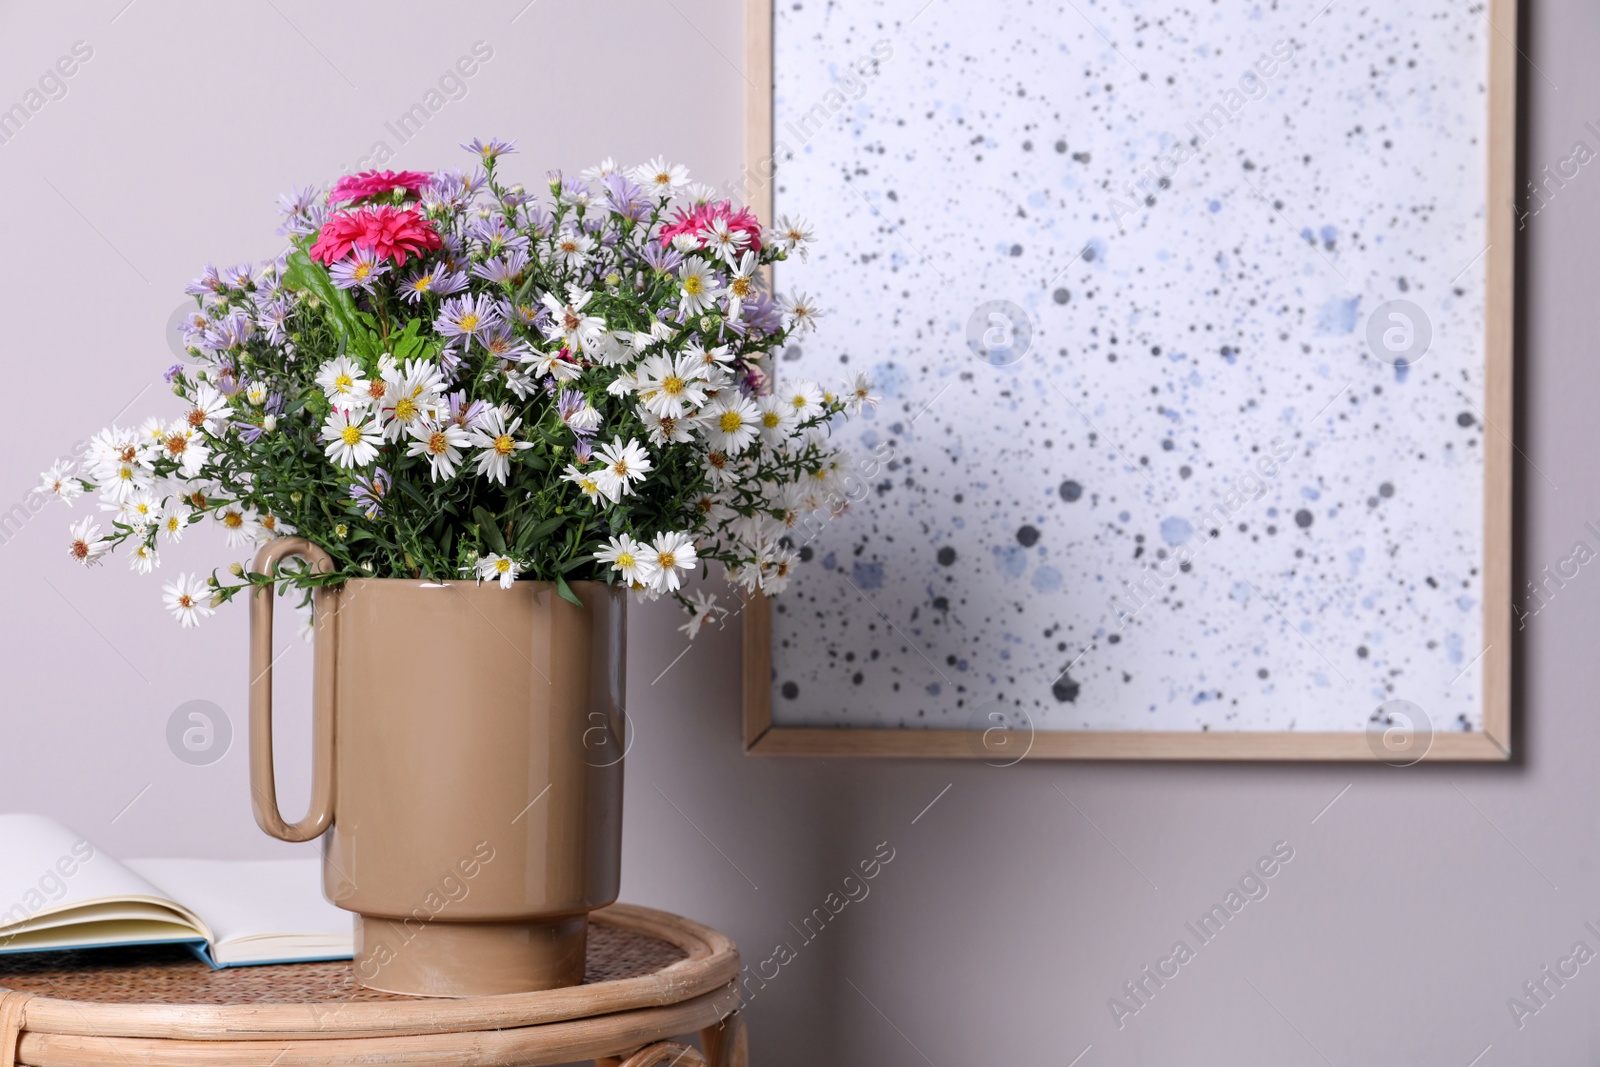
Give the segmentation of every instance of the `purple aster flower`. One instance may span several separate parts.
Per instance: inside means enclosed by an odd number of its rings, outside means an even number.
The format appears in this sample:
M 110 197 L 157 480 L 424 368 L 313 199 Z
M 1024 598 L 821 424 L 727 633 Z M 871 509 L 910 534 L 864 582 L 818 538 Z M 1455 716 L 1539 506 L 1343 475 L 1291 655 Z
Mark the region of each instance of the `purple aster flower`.
M 537 205 L 526 212 L 527 226 L 536 236 L 547 239 L 553 231 L 554 219 L 549 210 L 542 205 Z
M 359 288 L 367 292 L 372 292 L 377 279 L 388 273 L 390 265 L 386 259 L 380 259 L 372 248 L 356 247 L 347 257 L 334 263 L 329 269 L 329 273 L 336 287 L 343 289 Z
M 484 346 L 493 358 L 514 362 L 520 362 L 532 354 L 532 349 L 524 339 L 518 335 L 510 322 L 501 321 L 480 338 Z
M 487 142 L 476 138 L 469 142 L 461 142 L 460 147 L 465 150 L 476 153 L 487 163 L 502 155 L 516 153 L 516 141 L 507 141 L 497 138 L 490 138 Z
M 501 196 L 501 204 L 510 211 L 530 202 L 534 198 L 520 185 L 512 185 Z
M 496 284 L 515 285 L 520 279 L 529 261 L 528 253 L 519 248 L 511 248 L 503 255 L 474 266 L 473 275 Z M 527 238 L 520 238 L 525 244 Z
M 510 317 L 513 321 L 524 326 L 535 328 L 543 328 L 549 321 L 549 311 L 540 304 L 523 303 L 515 305 L 511 312 Z
M 466 192 L 466 180 L 459 168 L 451 171 L 443 171 L 435 172 L 429 182 L 420 193 L 420 201 L 425 210 L 432 211 L 440 210 L 457 211 L 465 208 L 470 200 Z
M 255 280 L 253 264 L 245 263 L 230 267 L 222 276 L 226 285 L 234 289 L 249 290 L 254 284 Z
M 605 176 L 602 180 L 608 203 L 612 211 L 634 221 L 641 221 L 649 216 L 653 206 L 640 187 L 620 173 L 612 173 Z
M 185 368 L 183 364 L 173 364 L 163 375 L 165 383 L 170 384 L 178 377 L 183 374 Z
M 284 220 L 277 230 L 278 235 L 308 236 L 317 232 L 325 219 L 326 211 L 319 191 L 314 186 L 308 186 L 303 189 L 291 189 L 290 193 L 279 196 L 279 212 Z
M 579 437 L 574 442 L 573 451 L 575 461 L 580 464 L 589 462 L 593 453 L 593 443 L 588 437 Z
M 206 264 L 200 277 L 194 279 L 185 287 L 184 292 L 191 295 L 203 296 L 209 294 L 217 293 L 223 290 L 224 286 L 218 269 L 213 264 Z
M 284 341 L 287 333 L 286 329 L 287 321 L 292 309 L 292 304 L 287 300 L 279 298 L 258 301 L 257 306 L 256 324 L 265 334 L 269 341 L 276 344 Z
M 528 246 L 528 238 L 513 231 L 501 216 L 495 215 L 477 220 L 468 228 L 468 234 L 483 244 L 486 252 L 490 256 L 496 256 L 506 249 L 525 250 Z
M 752 298 L 744 303 L 741 315 L 743 324 L 750 329 L 769 335 L 777 333 L 782 327 L 782 309 L 768 292 L 758 291 Z
M 235 420 L 228 424 L 238 435 L 241 440 L 251 444 L 256 443 L 266 432 L 263 426 L 253 422 Z
M 588 405 L 582 391 L 571 388 L 562 388 L 557 396 L 557 411 L 562 422 L 580 438 L 591 437 L 595 432 L 598 426 L 574 425 L 573 418 Z
M 420 303 L 424 296 L 444 297 L 468 287 L 468 280 L 462 272 L 453 270 L 444 262 L 431 264 L 420 266 L 401 283 L 400 290 L 402 299 L 413 304 Z
M 435 331 L 448 338 L 461 338 L 465 341 L 486 332 L 504 317 L 499 305 L 486 294 L 456 296 L 444 301 L 434 325 Z
M 349 488 L 349 498 L 364 506 L 364 515 L 370 520 L 377 519 L 383 515 L 382 502 L 392 486 L 390 475 L 382 468 L 378 466 L 370 478 L 358 474 Z
M 204 333 L 204 347 L 220 352 L 241 347 L 254 335 L 254 325 L 249 315 L 241 310 L 233 310 L 222 318 L 211 323 Z
M 465 391 L 458 391 L 447 395 L 448 420 L 468 430 L 476 429 L 479 422 L 488 409 L 487 403 L 480 399 L 468 401 Z
M 676 270 L 683 260 L 682 254 L 669 246 L 663 247 L 654 241 L 650 241 L 643 250 L 642 258 L 651 269 L 662 272 L 671 272 Z

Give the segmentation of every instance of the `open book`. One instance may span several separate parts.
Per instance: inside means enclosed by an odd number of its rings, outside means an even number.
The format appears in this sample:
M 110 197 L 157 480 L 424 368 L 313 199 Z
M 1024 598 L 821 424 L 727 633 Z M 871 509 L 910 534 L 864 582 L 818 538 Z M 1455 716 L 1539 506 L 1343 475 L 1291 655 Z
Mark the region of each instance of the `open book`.
M 0 815 L 0 952 L 25 952 L 171 942 L 187 944 L 213 967 L 352 958 L 353 928 L 351 915 L 327 902 L 320 892 L 320 860 L 226 861 L 163 858 L 119 862 L 76 833 L 47 817 L 27 814 Z

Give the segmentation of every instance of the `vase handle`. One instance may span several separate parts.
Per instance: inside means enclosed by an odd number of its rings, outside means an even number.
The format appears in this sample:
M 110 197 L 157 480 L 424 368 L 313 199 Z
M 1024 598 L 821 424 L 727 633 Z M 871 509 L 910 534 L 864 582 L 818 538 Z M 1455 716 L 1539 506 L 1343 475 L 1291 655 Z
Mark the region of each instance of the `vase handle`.
M 249 745 L 252 804 L 255 820 L 265 833 L 288 842 L 304 842 L 318 837 L 330 827 L 333 814 L 333 762 L 337 608 L 334 591 L 323 586 L 312 591 L 315 628 L 313 676 L 313 736 L 311 801 L 306 815 L 293 825 L 284 820 L 277 801 L 273 752 L 272 713 L 273 628 L 275 583 L 255 588 L 251 594 L 250 632 Z M 322 549 L 301 537 L 278 537 L 265 544 L 251 565 L 254 571 L 276 577 L 276 567 L 286 557 L 298 557 L 310 562 L 316 571 L 326 573 L 335 569 L 333 559 Z

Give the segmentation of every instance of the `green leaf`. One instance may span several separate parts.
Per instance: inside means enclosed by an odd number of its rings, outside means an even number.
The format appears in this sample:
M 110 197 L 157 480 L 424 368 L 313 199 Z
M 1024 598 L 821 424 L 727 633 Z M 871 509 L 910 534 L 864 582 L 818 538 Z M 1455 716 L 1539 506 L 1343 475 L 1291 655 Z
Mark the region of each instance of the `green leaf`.
M 347 292 L 334 286 L 326 270 L 314 261 L 302 250 L 290 255 L 284 277 L 290 285 L 305 289 L 318 298 L 327 309 L 330 322 L 343 339 L 349 341 L 361 336 L 357 309 Z
M 473 514 L 479 525 L 480 538 L 496 553 L 502 555 L 509 555 L 500 531 L 493 516 L 480 506 L 474 509 Z
M 563 576 L 559 574 L 556 577 L 557 593 L 563 598 L 580 607 L 584 607 L 583 603 L 571 588 Z

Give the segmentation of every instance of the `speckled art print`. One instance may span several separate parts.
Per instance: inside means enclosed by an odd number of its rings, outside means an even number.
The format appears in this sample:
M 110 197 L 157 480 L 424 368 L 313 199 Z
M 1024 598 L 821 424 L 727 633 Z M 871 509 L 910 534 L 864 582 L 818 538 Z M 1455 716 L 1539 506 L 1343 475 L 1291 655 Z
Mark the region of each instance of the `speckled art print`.
M 805 0 L 777 4 L 772 31 L 774 212 L 810 223 L 816 249 L 777 267 L 778 288 L 808 292 L 829 312 L 817 331 L 784 351 L 777 374 L 830 383 L 862 369 L 876 381 L 882 404 L 840 431 L 854 458 L 847 513 L 799 537 L 802 563 L 772 617 L 772 721 L 777 727 L 986 728 L 997 722 L 1056 731 L 1366 732 L 1401 709 L 1437 733 L 1482 731 L 1485 579 L 1486 331 L 1491 26 L 1482 8 L 1435 0 L 1401 4 L 1204 4 Z

